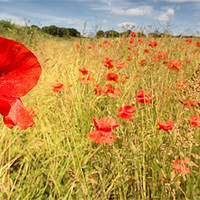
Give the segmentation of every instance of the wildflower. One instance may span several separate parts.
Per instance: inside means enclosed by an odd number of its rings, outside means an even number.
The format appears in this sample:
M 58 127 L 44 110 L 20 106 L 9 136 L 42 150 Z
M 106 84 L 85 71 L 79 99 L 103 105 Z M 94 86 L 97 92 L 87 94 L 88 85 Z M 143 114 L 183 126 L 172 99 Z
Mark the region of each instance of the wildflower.
M 57 93 L 65 90 L 64 85 L 61 83 L 57 83 L 53 85 L 53 92 Z
M 77 44 L 76 47 L 76 49 L 80 49 L 81 48 L 79 44 Z
M 136 37 L 136 33 L 134 32 L 132 32 L 131 35 L 132 37 Z
M 128 56 L 128 59 L 126 60 L 130 61 L 134 59 L 133 58 L 132 56 Z
M 107 57 L 106 57 L 104 61 L 102 62 L 106 64 L 104 66 L 109 69 L 113 68 L 114 66 L 113 60 L 112 60 Z
M 116 68 L 121 69 L 126 67 L 126 65 L 124 61 L 118 61 L 116 65 Z
M 168 68 L 173 69 L 171 70 L 179 71 L 181 69 L 180 64 L 180 62 L 176 60 L 170 60 L 168 64 L 167 63 Z
M 144 52 L 149 53 L 150 53 L 152 52 L 148 49 L 144 49 Z
M 86 136 L 93 140 L 95 142 L 100 144 L 104 144 L 114 142 L 116 141 L 116 137 L 112 132 L 113 129 L 119 126 L 119 125 L 114 118 L 109 117 L 105 117 L 101 119 L 93 118 L 93 120 L 96 130 L 89 133 Z
M 159 44 L 154 40 L 151 40 L 149 44 L 150 45 L 148 46 L 155 47 Z
M 146 93 L 145 91 L 141 90 L 137 92 L 137 96 L 135 98 L 138 103 L 143 103 L 144 104 L 148 103 L 152 101 L 152 99 L 151 95 Z
M 102 87 L 98 84 L 96 84 L 94 88 L 94 91 L 95 95 L 100 96 L 102 91 Z
M 109 81 L 113 81 L 117 83 L 118 83 L 118 78 L 119 78 L 117 74 L 115 73 L 111 73 L 113 72 L 107 74 L 107 80 Z
M 133 117 L 133 113 L 136 111 L 134 107 L 130 105 L 125 105 L 127 106 L 120 106 L 119 111 L 117 115 L 119 117 L 126 120 L 134 118 Z
M 190 174 L 191 172 L 186 166 L 186 164 L 188 164 L 190 160 L 188 160 L 190 159 L 186 157 L 185 160 L 175 160 L 172 165 L 172 166 L 175 170 L 183 175 Z
M 93 118 L 93 121 L 96 129 L 98 130 L 107 131 L 111 131 L 115 128 L 119 126 L 119 125 L 114 118 L 109 117 L 105 117 L 101 119 Z
M 167 53 L 163 51 L 158 51 L 157 56 L 160 60 L 166 60 L 167 58 Z
M 108 84 L 109 85 L 105 85 L 102 91 L 104 94 L 109 96 L 110 97 L 114 97 L 118 98 L 118 96 L 121 92 L 119 88 L 115 89 L 112 85 Z
M 143 40 L 139 38 L 138 41 L 138 43 L 143 43 Z
M 20 127 L 20 128 L 24 130 L 31 126 L 35 123 L 27 109 L 24 106 L 20 98 L 24 96 L 32 89 L 36 86 L 42 71 L 41 67 L 35 55 L 30 51 L 22 44 L 19 42 L 7 39 L 7 38 L 0 37 L 0 45 L 1 49 L 0 54 L 0 114 L 3 115 L 3 119 L 4 123 L 8 128 L 12 129 L 16 125 Z
M 196 114 L 197 115 L 192 116 L 191 120 L 190 118 L 191 124 L 192 125 L 196 127 L 196 128 L 200 127 L 200 116 Z
M 198 41 L 197 40 L 196 47 L 200 47 L 200 42 Z
M 167 131 L 174 129 L 173 128 L 174 122 L 170 120 L 167 120 L 166 123 L 158 121 L 157 122 L 158 126 L 159 124 L 159 129 L 158 130 L 164 129 L 162 130 Z
M 186 43 L 190 44 L 188 43 L 192 43 L 192 39 L 188 39 L 187 38 Z
M 181 102 L 182 104 L 187 106 L 188 108 L 192 108 L 194 106 L 198 105 L 198 103 L 199 102 L 195 101 L 181 100 Z
M 79 68 L 79 71 L 84 75 L 88 75 L 89 73 L 88 69 L 87 71 L 85 67 L 81 67 L 83 68 Z
M 89 50 L 90 49 L 95 48 L 95 45 L 88 45 Z

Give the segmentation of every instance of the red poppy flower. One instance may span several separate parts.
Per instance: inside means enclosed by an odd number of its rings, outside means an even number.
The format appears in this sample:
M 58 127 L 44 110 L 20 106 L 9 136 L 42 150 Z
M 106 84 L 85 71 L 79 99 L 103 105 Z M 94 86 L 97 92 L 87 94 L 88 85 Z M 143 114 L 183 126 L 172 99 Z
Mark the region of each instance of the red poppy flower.
M 149 53 L 150 53 L 152 52 L 148 49 L 144 49 L 144 52 Z
M 191 52 L 194 54 L 198 51 L 195 49 Z
M 138 41 L 138 43 L 143 43 L 143 40 L 139 38 Z
M 189 120 L 191 120 L 191 124 L 196 127 L 198 127 L 196 128 L 200 127 L 200 116 L 196 114 L 197 115 L 191 116 L 193 117 Z
M 158 51 L 157 56 L 160 60 L 166 60 L 167 58 L 167 53 L 163 51 Z
M 137 96 L 135 97 L 137 102 L 145 104 L 151 102 L 152 100 L 152 99 L 151 95 L 146 93 L 145 91 L 141 90 L 137 92 Z
M 155 47 L 159 44 L 154 40 L 151 40 L 149 44 L 150 45 L 148 46 Z
M 57 93 L 60 92 L 64 91 L 65 89 L 63 84 L 61 83 L 57 83 L 53 85 L 53 92 Z
M 133 60 L 133 57 L 132 56 L 128 56 L 128 60 L 127 58 L 128 61 Z
M 95 142 L 99 144 L 105 144 L 109 143 L 116 142 L 116 137 L 111 131 L 109 132 L 102 131 L 96 130 L 94 131 L 93 131 L 87 134 L 86 136 L 88 137 Z
M 127 43 L 131 44 L 134 44 L 134 38 L 130 38 L 129 42 Z
M 153 56 L 153 60 L 151 61 L 155 62 L 159 62 L 160 60 L 161 59 L 157 56 Z
M 182 104 L 187 106 L 188 108 L 192 108 L 194 106 L 198 105 L 198 103 L 199 102 L 195 101 L 181 100 L 181 102 Z
M 119 125 L 114 118 L 109 117 L 105 117 L 101 119 L 93 118 L 93 120 L 96 130 L 107 131 L 111 131 L 115 128 L 119 126 Z
M 4 115 L 3 119 L 4 123 L 10 128 L 16 125 L 20 127 L 20 128 L 24 130 L 33 125 L 34 122 L 29 113 L 23 105 L 20 99 L 20 97 L 24 96 L 32 89 L 36 86 L 42 71 L 41 67 L 35 55 L 30 51 L 22 44 L 18 42 L 1 37 L 0 38 L 0 98 L 0 114 Z
M 198 41 L 197 40 L 196 47 L 200 47 L 200 42 Z
M 192 39 L 188 39 L 187 38 L 186 43 L 192 43 Z
M 189 158 L 184 159 L 186 160 L 175 160 L 172 165 L 173 168 L 178 172 L 184 175 L 189 174 L 192 172 L 186 167 L 186 163 L 187 165 L 189 161 Z
M 99 84 L 96 84 L 94 88 L 94 91 L 95 95 L 99 96 L 100 94 L 101 96 L 102 88 Z
M 109 81 L 113 81 L 117 83 L 118 83 L 118 78 L 119 78 L 117 74 L 115 73 L 111 73 L 113 72 L 107 74 L 107 80 Z
M 132 32 L 131 35 L 132 37 L 136 37 L 136 33 L 134 32 Z
M 112 132 L 113 129 L 119 126 L 114 118 L 109 117 L 105 117 L 101 119 L 100 120 L 96 118 L 93 118 L 93 120 L 96 130 L 91 132 L 87 134 L 87 137 L 89 137 L 95 142 L 100 144 L 104 144 L 114 142 L 116 141 L 116 137 Z
M 90 49 L 95 48 L 95 45 L 88 45 L 89 50 Z
M 85 67 L 81 67 L 83 68 L 79 68 L 79 71 L 84 75 L 88 75 L 89 73 L 88 69 L 87 71 Z
M 168 68 L 173 69 L 171 70 L 179 71 L 181 69 L 180 64 L 180 62 L 176 60 L 170 60 L 168 64 L 167 63 Z
M 121 91 L 118 87 L 117 89 L 115 88 L 110 84 L 106 85 L 105 85 L 102 91 L 104 94 L 109 96 L 110 97 L 114 97 L 118 98 L 118 96 L 121 92 Z
M 76 49 L 80 49 L 81 48 L 79 44 L 77 44 L 76 47 Z
M 126 67 L 126 65 L 124 61 L 118 61 L 116 65 L 116 68 L 121 69 Z
M 136 111 L 134 107 L 130 105 L 125 105 L 127 106 L 120 106 L 119 111 L 117 115 L 119 117 L 126 120 L 134 118 L 133 117 L 133 113 Z
M 106 57 L 104 61 L 102 62 L 106 64 L 104 66 L 109 69 L 113 68 L 114 66 L 113 60 L 112 60 L 107 57 Z
M 167 131 L 174 129 L 173 128 L 174 122 L 170 120 L 167 120 L 165 124 L 163 121 L 163 123 L 159 121 L 157 121 L 158 126 L 159 124 L 159 129 L 158 130 L 164 129 L 162 130 Z

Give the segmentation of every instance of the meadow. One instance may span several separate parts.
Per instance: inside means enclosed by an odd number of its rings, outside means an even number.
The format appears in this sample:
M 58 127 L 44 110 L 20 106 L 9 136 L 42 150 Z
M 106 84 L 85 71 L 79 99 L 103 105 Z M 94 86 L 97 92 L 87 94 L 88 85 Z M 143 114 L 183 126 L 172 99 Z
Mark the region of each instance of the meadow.
M 31 200 L 43 200 L 47 199 L 70 200 L 90 199 L 95 200 L 157 199 L 161 200 L 176 199 L 196 200 L 200 199 L 200 112 L 200 38 L 139 38 L 133 34 L 125 38 L 77 38 L 66 40 L 50 37 L 46 37 L 35 34 L 30 36 L 7 32 L 1 36 L 21 42 L 36 55 L 42 67 L 42 74 L 36 87 L 21 99 L 26 108 L 32 109 L 35 125 L 23 131 L 16 125 L 12 130 L 5 126 L 1 116 L 0 127 L 0 199 Z

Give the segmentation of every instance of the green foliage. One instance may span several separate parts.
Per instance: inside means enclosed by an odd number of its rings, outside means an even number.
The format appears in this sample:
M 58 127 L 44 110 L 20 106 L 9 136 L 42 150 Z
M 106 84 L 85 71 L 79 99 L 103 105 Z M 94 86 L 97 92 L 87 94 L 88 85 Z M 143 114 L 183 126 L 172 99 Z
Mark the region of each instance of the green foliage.
M 113 30 L 110 30 L 105 32 L 105 37 L 108 38 L 114 38 L 119 37 L 119 33 L 118 32 Z
M 66 37 L 66 38 L 71 36 L 72 37 L 80 37 L 81 35 L 76 29 L 70 28 L 61 28 L 54 25 L 52 25 L 50 26 L 42 27 L 42 31 L 51 35 L 61 37 Z
M 96 37 L 97 38 L 103 38 L 105 35 L 104 31 L 100 30 L 98 32 L 97 30 Z

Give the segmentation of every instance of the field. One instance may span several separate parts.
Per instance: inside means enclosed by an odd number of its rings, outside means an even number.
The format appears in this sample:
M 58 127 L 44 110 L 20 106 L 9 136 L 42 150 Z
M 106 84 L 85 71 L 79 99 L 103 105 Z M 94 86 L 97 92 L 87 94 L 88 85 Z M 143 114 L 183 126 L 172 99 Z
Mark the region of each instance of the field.
M 126 38 L 114 38 L 104 39 L 85 38 L 64 40 L 50 37 L 48 38 L 37 35 L 22 37 L 16 34 L 4 33 L 4 37 L 22 42 L 36 55 L 42 67 L 42 74 L 36 87 L 25 96 L 21 98 L 25 107 L 35 111 L 34 120 L 36 124 L 25 131 L 16 126 L 12 130 L 5 126 L 1 116 L 0 133 L 0 199 L 39 200 L 51 199 L 70 200 L 90 199 L 94 200 L 159 199 L 165 200 L 172 199 L 179 199 L 200 200 L 200 151 L 199 147 L 200 143 L 200 46 L 198 38 L 139 38 L 133 34 Z

